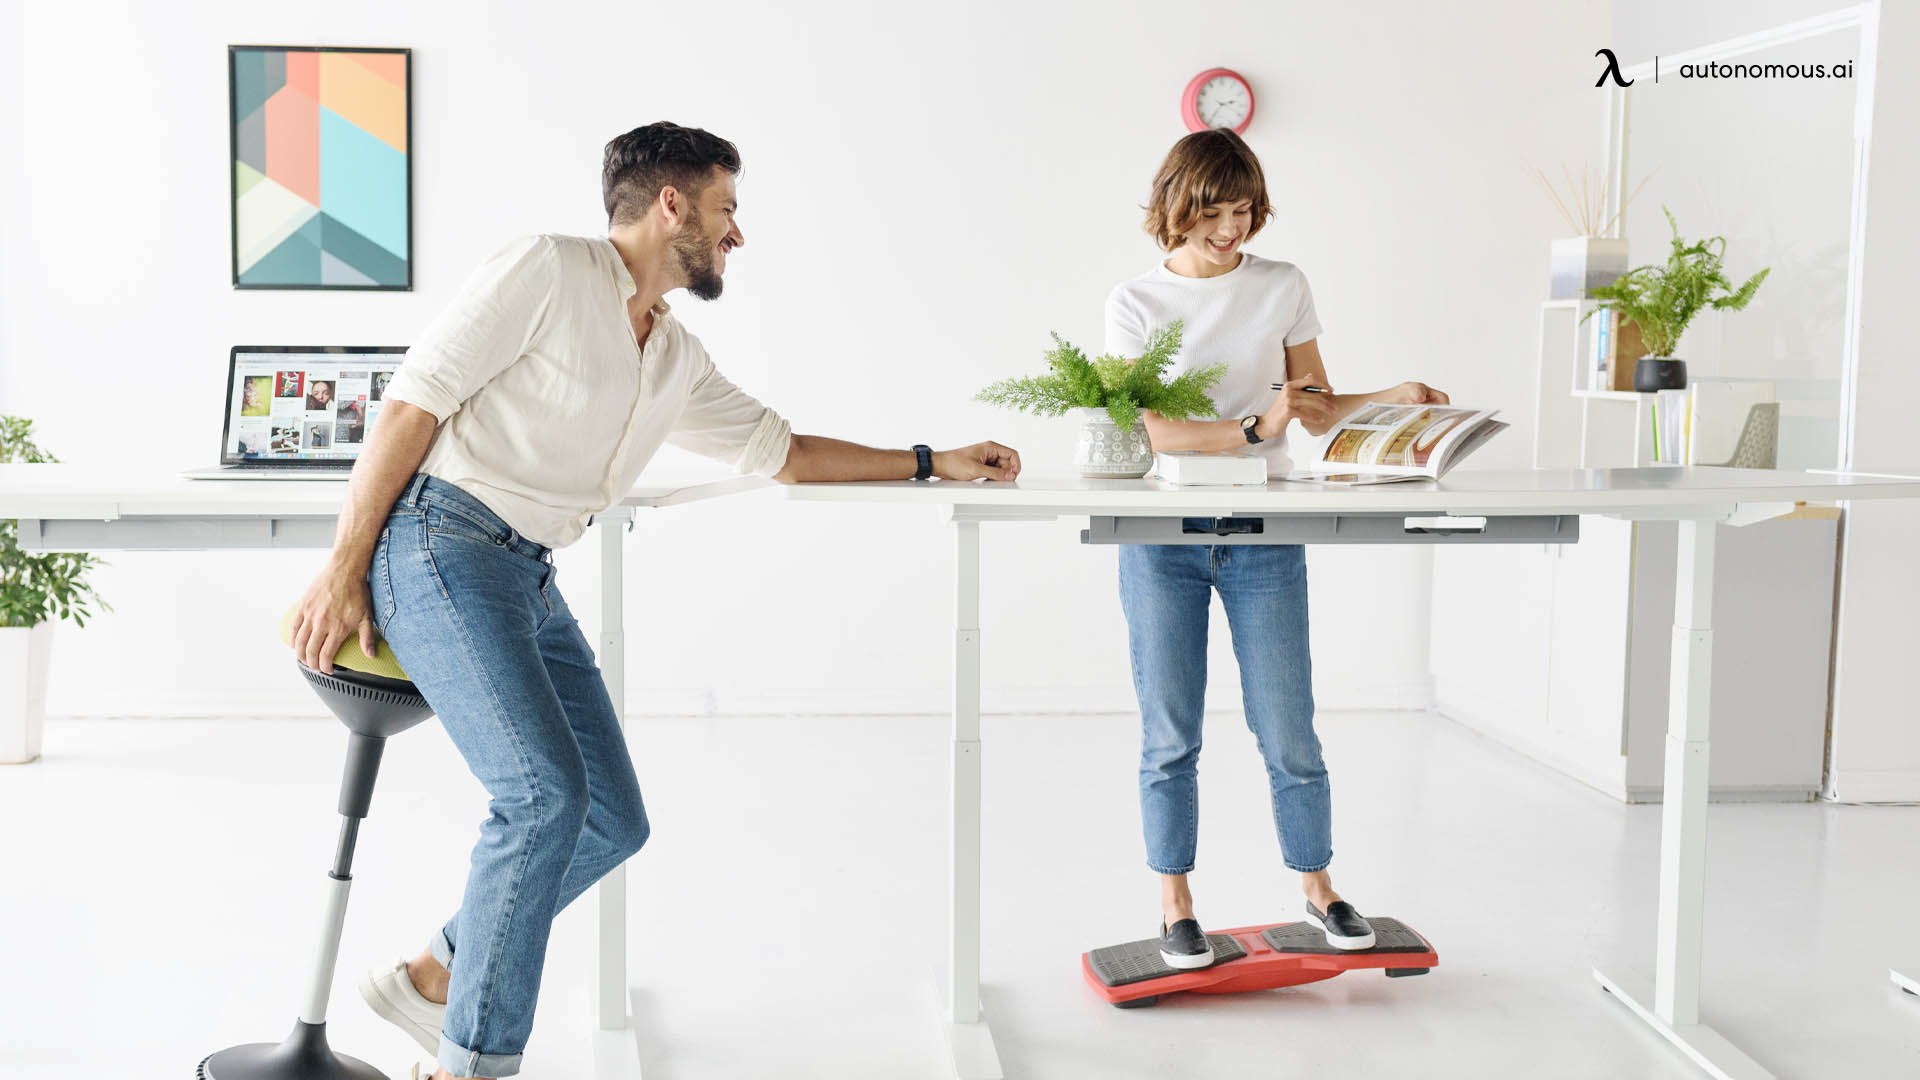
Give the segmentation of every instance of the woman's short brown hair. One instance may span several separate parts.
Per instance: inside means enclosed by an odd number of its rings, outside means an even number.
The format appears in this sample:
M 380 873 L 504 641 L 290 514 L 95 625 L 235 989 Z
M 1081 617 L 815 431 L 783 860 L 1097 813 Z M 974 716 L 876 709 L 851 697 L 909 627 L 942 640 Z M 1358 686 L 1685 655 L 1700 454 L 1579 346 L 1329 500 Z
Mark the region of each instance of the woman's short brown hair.
M 1258 233 L 1272 216 L 1261 166 L 1251 148 L 1230 129 L 1218 128 L 1192 133 L 1179 140 L 1169 152 L 1154 179 L 1144 227 L 1164 250 L 1173 251 L 1184 243 L 1185 234 L 1196 226 L 1206 206 L 1247 200 L 1253 203 L 1249 238 Z

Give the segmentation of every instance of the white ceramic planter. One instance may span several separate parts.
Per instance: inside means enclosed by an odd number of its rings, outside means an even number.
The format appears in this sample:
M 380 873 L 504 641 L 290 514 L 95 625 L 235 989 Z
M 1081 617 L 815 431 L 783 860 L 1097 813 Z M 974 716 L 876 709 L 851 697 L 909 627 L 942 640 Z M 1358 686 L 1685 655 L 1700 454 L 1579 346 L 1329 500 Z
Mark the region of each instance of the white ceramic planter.
M 1071 411 L 1083 423 L 1074 461 L 1081 476 L 1086 478 L 1109 479 L 1137 478 L 1146 475 L 1153 465 L 1153 453 L 1143 423 L 1136 422 L 1130 431 L 1121 432 L 1104 409 L 1080 408 Z
M 1550 299 L 1587 299 L 1592 289 L 1609 284 L 1627 271 L 1628 245 L 1624 238 L 1577 237 L 1553 240 L 1551 244 Z
M 49 620 L 28 628 L 0 628 L 0 764 L 28 763 L 40 755 L 51 639 L 54 624 Z

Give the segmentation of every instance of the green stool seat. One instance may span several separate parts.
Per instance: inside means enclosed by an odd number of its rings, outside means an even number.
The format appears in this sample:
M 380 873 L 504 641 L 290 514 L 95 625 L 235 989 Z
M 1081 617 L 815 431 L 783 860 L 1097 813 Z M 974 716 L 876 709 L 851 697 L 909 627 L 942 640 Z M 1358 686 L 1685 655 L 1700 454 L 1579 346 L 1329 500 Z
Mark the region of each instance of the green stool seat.
M 350 635 L 339 647 L 334 658 L 334 672 L 329 675 L 309 668 L 297 659 L 298 668 L 331 711 L 354 733 L 381 740 L 399 733 L 430 717 L 433 711 L 408 678 L 386 640 L 380 640 L 372 658 L 363 651 L 357 634 Z M 289 608 L 281 620 L 280 633 L 283 643 L 291 645 L 294 608 Z
M 408 677 L 385 639 L 378 640 L 374 656 L 368 657 L 361 648 L 358 634 L 349 636 L 338 649 L 333 660 L 336 669 L 344 668 L 393 680 L 408 681 Z M 291 646 L 293 621 L 298 609 L 296 605 L 287 610 L 281 621 L 279 631 L 282 643 Z

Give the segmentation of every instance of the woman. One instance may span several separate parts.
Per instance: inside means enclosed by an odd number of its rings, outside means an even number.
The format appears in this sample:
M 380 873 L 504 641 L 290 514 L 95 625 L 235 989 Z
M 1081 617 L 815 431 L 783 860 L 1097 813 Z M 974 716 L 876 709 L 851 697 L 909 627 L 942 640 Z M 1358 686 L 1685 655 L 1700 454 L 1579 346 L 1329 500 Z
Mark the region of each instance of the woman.
M 1338 949 L 1371 949 L 1374 933 L 1364 918 L 1334 890 L 1327 868 L 1332 858 L 1329 783 L 1314 729 L 1304 552 L 1299 545 L 1123 545 L 1119 557 L 1120 592 L 1130 635 L 1133 677 L 1143 720 L 1140 796 L 1149 867 L 1161 877 L 1161 957 L 1175 969 L 1205 968 L 1213 952 L 1195 917 L 1187 876 L 1194 866 L 1197 831 L 1197 762 L 1200 750 L 1210 596 L 1220 591 L 1241 673 L 1245 715 L 1267 765 L 1275 822 L 1286 866 L 1302 875 L 1306 914 Z M 1151 271 L 1117 285 L 1106 304 L 1106 353 L 1137 357 L 1151 331 L 1180 319 L 1186 324 L 1176 371 L 1224 362 L 1229 370 L 1214 390 L 1219 421 L 1172 421 L 1150 412 L 1143 419 L 1155 450 L 1233 450 L 1252 446 L 1267 458 L 1269 477 L 1287 474 L 1286 433 L 1291 421 L 1318 436 L 1366 402 L 1446 403 L 1446 395 L 1413 381 L 1370 394 L 1333 394 L 1316 342 L 1320 329 L 1307 280 L 1297 267 L 1241 251 L 1272 215 L 1260 165 L 1248 145 L 1229 130 L 1217 129 L 1190 134 L 1172 148 L 1154 180 L 1145 225 L 1168 257 Z

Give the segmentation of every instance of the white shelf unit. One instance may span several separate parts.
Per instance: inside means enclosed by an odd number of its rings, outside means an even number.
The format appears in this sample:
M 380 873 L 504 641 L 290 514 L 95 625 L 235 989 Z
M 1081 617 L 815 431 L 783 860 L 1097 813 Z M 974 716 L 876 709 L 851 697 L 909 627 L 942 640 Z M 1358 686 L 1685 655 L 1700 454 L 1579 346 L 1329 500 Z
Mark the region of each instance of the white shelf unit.
M 1535 406 L 1533 460 L 1536 467 L 1625 467 L 1654 464 L 1651 440 L 1651 395 L 1605 389 L 1594 385 L 1595 374 L 1589 362 L 1596 321 L 1586 317 L 1602 305 L 1592 300 L 1552 300 L 1541 303 Z
M 1577 545 L 1436 548 L 1432 611 L 1451 632 L 1434 634 L 1430 657 L 1437 711 L 1624 802 L 1656 801 L 1661 797 L 1677 529 L 1670 523 L 1640 523 L 1587 516 Z M 1838 512 L 1812 507 L 1782 519 L 1736 528 L 1719 525 L 1716 603 L 1711 617 L 1718 643 L 1711 677 L 1714 742 L 1713 798 L 1804 802 L 1818 795 L 1824 764 L 1826 701 Z M 1549 301 L 1541 305 L 1533 464 L 1537 467 L 1624 467 L 1653 465 L 1651 395 L 1595 389 L 1583 383 L 1592 324 L 1580 322 L 1592 301 Z

